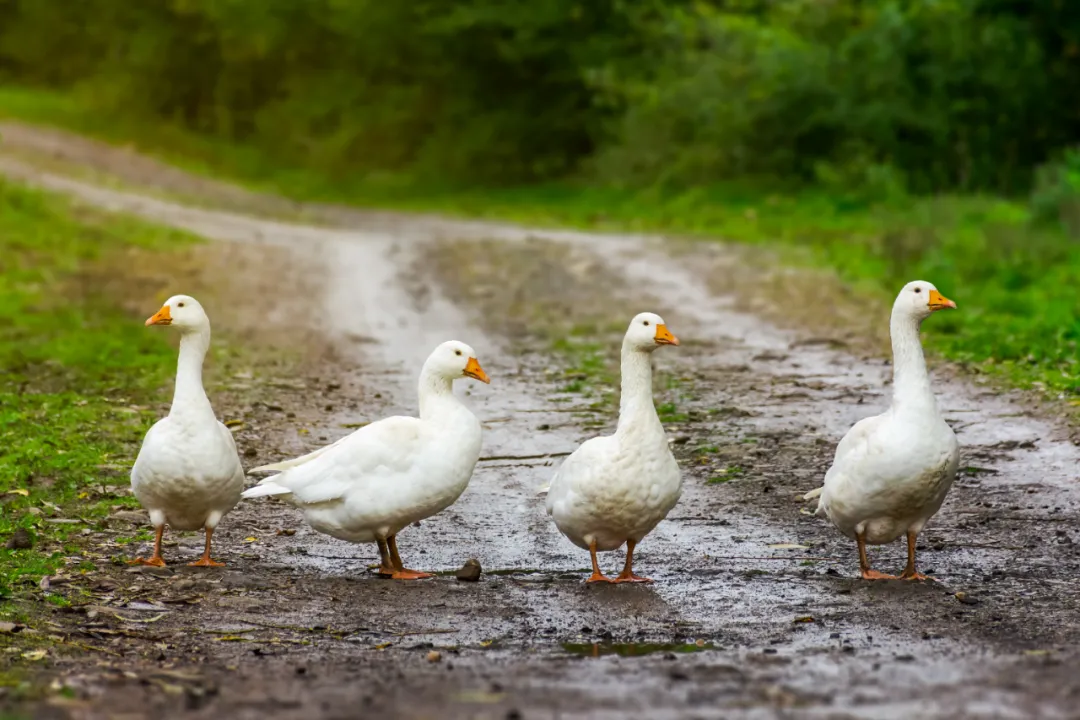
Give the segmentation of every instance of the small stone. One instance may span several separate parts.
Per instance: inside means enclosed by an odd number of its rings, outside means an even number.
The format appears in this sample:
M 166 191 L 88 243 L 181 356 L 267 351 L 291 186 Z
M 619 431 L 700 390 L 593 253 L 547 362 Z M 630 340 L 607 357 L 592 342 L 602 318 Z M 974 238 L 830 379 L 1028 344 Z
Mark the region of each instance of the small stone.
M 113 579 L 106 577 L 103 578 L 99 579 L 95 585 L 96 590 L 104 592 L 110 592 L 116 590 L 121 586 Z
M 13 533 L 7 542 L 5 547 L 10 550 L 22 550 L 31 549 L 34 544 L 34 537 L 26 528 L 18 528 Z
M 980 603 L 979 599 L 965 592 L 961 591 L 954 594 L 956 598 L 960 603 L 967 605 L 976 605 Z
M 458 581 L 475 582 L 479 580 L 482 573 L 481 563 L 475 559 L 468 559 L 455 575 Z
M 128 569 L 128 572 L 134 574 L 143 574 L 158 577 L 169 577 L 175 574 L 175 571 L 168 567 L 139 565 Z
M 442 657 L 440 652 L 433 650 L 427 654 L 427 658 L 428 662 L 435 663 L 441 661 Z
M 139 511 L 132 511 L 122 510 L 116 512 L 109 516 L 109 521 L 119 521 L 128 522 L 135 525 L 149 524 L 149 517 L 147 513 Z

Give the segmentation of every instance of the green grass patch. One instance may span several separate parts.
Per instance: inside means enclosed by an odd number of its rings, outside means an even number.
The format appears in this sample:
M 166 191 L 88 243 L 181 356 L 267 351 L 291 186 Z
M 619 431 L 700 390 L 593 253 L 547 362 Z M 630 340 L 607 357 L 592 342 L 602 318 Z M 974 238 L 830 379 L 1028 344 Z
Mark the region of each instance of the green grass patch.
M 727 467 L 713 475 L 707 480 L 707 484 L 713 485 L 718 484 L 723 484 L 745 475 L 745 471 L 741 466 L 735 465 Z
M 195 172 L 229 177 L 255 188 L 299 199 L 512 220 L 531 224 L 608 230 L 659 231 L 784 247 L 791 262 L 829 268 L 860 291 L 890 302 L 904 282 L 917 278 L 932 281 L 961 307 L 958 313 L 942 313 L 927 324 L 929 349 L 951 360 L 978 366 L 1018 387 L 1043 389 L 1047 394 L 1075 401 L 1080 395 L 1077 343 L 1080 337 L 1080 246 L 1058 228 L 1035 224 L 1026 205 L 1012 200 L 981 196 L 914 198 L 897 194 L 885 199 L 837 188 L 777 190 L 775 185 L 725 184 L 681 190 L 658 189 L 636 190 L 571 182 L 539 186 L 490 188 L 453 188 L 428 186 L 409 178 L 327 175 L 315 167 L 288 166 L 259 151 L 197 136 L 156 121 L 141 121 L 134 116 L 104 117 L 73 96 L 9 88 L 0 90 L 0 115 L 59 125 L 110 140 L 126 142 Z
M 7 596 L 78 556 L 77 536 L 117 506 L 136 504 L 126 492 L 129 469 L 142 438 L 157 413 L 146 405 L 161 399 L 161 390 L 174 372 L 175 354 L 162 333 L 151 332 L 91 286 L 79 272 L 130 244 L 155 249 L 192 242 L 193 237 L 143 223 L 75 208 L 59 198 L 0 180 L 0 509 L 0 596 Z M 33 536 L 33 549 L 5 549 L 3 545 L 21 527 Z

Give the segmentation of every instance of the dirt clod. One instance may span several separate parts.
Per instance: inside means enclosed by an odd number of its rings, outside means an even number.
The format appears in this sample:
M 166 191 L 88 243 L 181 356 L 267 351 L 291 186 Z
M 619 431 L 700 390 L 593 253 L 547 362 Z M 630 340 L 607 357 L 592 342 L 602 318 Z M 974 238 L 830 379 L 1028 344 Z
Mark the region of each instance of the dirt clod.
M 471 582 L 475 582 L 480 579 L 482 572 L 482 568 L 480 562 L 475 559 L 468 559 L 460 569 L 456 571 L 455 576 L 459 581 Z
M 8 550 L 22 550 L 31 549 L 34 544 L 34 537 L 26 528 L 18 528 L 12 534 L 5 546 Z

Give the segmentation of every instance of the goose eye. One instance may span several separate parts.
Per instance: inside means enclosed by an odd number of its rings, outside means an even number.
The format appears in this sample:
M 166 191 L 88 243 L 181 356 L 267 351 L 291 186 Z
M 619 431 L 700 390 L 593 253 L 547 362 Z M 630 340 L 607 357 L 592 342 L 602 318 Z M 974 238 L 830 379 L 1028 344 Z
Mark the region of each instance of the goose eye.
M 643 320 L 643 325 L 648 326 L 650 325 L 649 321 L 645 320 L 644 322 Z
M 182 307 L 181 308 L 185 306 L 185 304 L 184 302 L 180 302 L 179 304 L 178 302 L 178 307 Z
M 462 352 L 460 350 L 456 350 L 455 353 L 457 356 L 461 356 L 462 354 Z
M 917 294 L 921 293 L 921 288 L 918 288 L 918 287 L 914 289 L 914 292 Z

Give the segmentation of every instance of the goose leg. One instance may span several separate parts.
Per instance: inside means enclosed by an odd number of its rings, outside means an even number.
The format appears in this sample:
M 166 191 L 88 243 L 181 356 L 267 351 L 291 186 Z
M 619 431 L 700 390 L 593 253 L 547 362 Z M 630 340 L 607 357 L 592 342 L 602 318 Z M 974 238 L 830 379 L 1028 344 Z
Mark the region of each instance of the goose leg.
M 210 554 L 213 528 L 209 526 L 205 528 L 205 546 L 203 555 L 199 560 L 189 563 L 189 566 L 198 567 L 224 567 L 226 564 L 217 562 L 211 559 Z
M 590 542 L 590 550 L 593 572 L 591 576 L 586 581 L 586 583 L 603 582 L 611 583 L 615 581 L 605 576 L 600 570 L 597 557 L 596 543 L 595 539 Z
M 909 531 L 907 534 L 907 540 L 908 558 L 906 567 L 900 578 L 906 580 L 934 580 L 934 578 L 918 573 L 915 568 L 916 542 L 917 537 L 916 533 Z
M 860 533 L 857 538 L 862 578 L 868 580 L 888 580 L 897 579 L 896 576 L 885 574 L 871 569 L 867 555 L 866 548 L 865 535 Z
M 139 558 L 129 561 L 130 565 L 143 565 L 161 567 L 166 565 L 161 555 L 161 546 L 164 529 L 164 525 L 156 526 L 156 533 L 153 556 L 149 559 Z
M 433 577 L 433 574 L 419 571 L 411 570 L 404 567 L 399 555 L 396 543 L 396 535 L 387 538 L 387 544 L 389 549 L 392 562 L 395 569 L 392 578 L 409 580 Z
M 377 542 L 380 555 L 380 566 L 377 572 L 378 575 L 386 577 L 393 577 L 395 570 L 386 541 L 378 538 Z
M 633 555 L 636 544 L 634 540 L 627 540 L 627 551 L 625 564 L 623 570 L 613 581 L 617 583 L 627 582 L 642 583 L 649 583 L 653 582 L 651 579 L 635 575 L 632 570 L 633 560 Z

